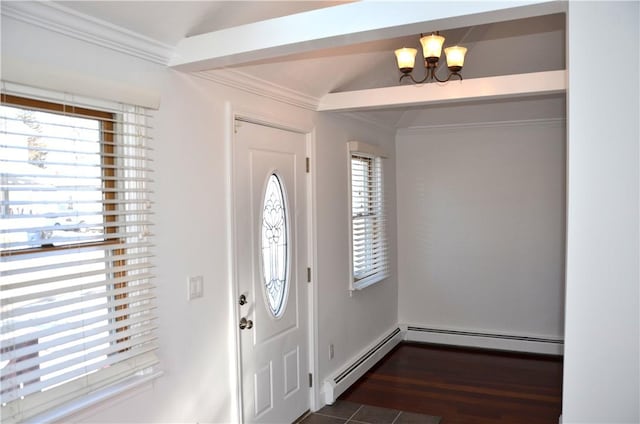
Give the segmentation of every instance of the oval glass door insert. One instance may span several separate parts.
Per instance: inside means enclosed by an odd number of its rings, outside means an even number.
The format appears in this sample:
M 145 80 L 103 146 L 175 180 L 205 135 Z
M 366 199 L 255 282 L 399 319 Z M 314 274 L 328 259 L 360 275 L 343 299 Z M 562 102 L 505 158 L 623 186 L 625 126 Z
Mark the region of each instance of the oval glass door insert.
M 288 243 L 289 233 L 283 187 L 279 178 L 276 174 L 271 174 L 268 180 L 263 201 L 262 220 L 262 265 L 267 303 L 273 316 L 277 318 L 281 316 L 284 311 L 287 297 L 288 283 L 288 265 L 289 258 Z

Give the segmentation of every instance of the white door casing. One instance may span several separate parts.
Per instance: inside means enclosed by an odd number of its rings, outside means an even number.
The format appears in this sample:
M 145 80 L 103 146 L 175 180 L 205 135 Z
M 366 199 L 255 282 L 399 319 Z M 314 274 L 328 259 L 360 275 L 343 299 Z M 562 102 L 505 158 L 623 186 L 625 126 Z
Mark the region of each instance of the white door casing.
M 245 328 L 239 329 L 242 407 L 243 423 L 291 423 L 309 409 L 310 390 L 308 386 L 308 318 L 307 255 L 306 138 L 304 134 L 244 121 L 237 121 L 233 150 L 234 172 L 235 252 L 237 294 L 245 296 L 238 308 L 239 313 L 238 322 Z M 273 285 L 271 293 L 267 288 L 265 274 L 275 275 L 274 281 L 285 280 L 284 296 L 279 297 Z

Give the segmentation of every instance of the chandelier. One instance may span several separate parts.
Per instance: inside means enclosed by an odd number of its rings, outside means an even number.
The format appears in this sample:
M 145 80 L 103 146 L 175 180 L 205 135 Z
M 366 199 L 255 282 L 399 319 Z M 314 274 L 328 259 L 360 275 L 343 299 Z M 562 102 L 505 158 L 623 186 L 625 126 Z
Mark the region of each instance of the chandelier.
M 434 81 L 434 80 L 442 83 L 449 81 L 454 76 L 462 80 L 461 72 L 464 62 L 464 58 L 467 51 L 466 47 L 456 46 L 449 47 L 444 49 L 449 73 L 445 79 L 441 79 L 436 75 L 436 71 L 440 57 L 445 38 L 439 35 L 439 31 L 428 35 L 421 34 L 420 42 L 422 46 L 425 69 L 425 77 L 421 80 L 415 80 L 412 74 L 415 64 L 417 49 L 411 48 L 403 48 L 395 50 L 398 67 L 402 74 L 400 78 L 400 82 L 407 77 L 416 84 Z

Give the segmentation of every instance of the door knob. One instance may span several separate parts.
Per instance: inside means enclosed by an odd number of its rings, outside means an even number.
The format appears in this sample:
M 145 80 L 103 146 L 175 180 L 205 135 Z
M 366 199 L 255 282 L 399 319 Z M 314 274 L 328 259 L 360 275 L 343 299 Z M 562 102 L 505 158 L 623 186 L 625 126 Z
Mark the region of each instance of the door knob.
M 239 303 L 240 305 L 244 305 L 248 302 L 247 301 L 245 294 L 241 294 L 239 298 Z
M 243 316 L 240 320 L 239 326 L 241 330 L 247 329 L 251 329 L 253 327 L 253 323 L 252 320 L 248 320 L 244 317 Z

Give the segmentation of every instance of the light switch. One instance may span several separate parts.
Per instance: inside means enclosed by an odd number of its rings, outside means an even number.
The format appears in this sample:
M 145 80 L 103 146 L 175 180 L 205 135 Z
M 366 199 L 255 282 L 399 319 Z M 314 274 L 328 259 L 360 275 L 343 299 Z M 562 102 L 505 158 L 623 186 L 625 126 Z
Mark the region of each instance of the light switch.
M 194 276 L 188 278 L 188 300 L 191 300 L 197 298 L 203 297 L 203 276 Z

